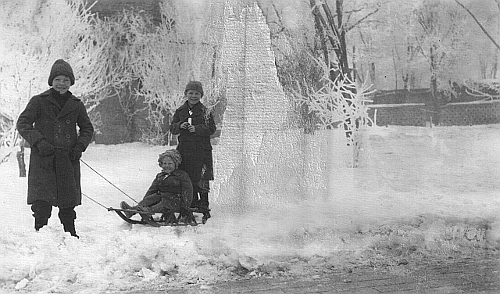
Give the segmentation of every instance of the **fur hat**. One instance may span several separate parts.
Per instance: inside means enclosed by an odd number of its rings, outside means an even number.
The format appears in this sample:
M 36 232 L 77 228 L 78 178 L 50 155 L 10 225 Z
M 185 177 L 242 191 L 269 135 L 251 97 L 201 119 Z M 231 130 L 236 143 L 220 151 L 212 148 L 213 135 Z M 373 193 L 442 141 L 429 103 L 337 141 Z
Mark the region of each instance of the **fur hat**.
M 189 90 L 193 90 L 197 91 L 203 95 L 204 94 L 203 90 L 202 83 L 198 81 L 189 81 L 187 85 L 186 86 L 184 93 L 185 93 Z
M 162 162 L 165 157 L 169 157 L 174 161 L 176 168 L 181 164 L 182 160 L 181 155 L 178 150 L 174 149 L 170 149 L 166 151 L 160 154 L 159 153 L 158 163 L 161 165 Z
M 71 85 L 74 85 L 75 79 L 72 68 L 71 67 L 67 62 L 62 59 L 57 59 L 59 60 L 56 60 L 51 69 L 51 70 L 48 81 L 49 86 L 52 86 L 52 82 L 54 78 L 60 75 L 63 75 L 69 77 L 71 81 Z

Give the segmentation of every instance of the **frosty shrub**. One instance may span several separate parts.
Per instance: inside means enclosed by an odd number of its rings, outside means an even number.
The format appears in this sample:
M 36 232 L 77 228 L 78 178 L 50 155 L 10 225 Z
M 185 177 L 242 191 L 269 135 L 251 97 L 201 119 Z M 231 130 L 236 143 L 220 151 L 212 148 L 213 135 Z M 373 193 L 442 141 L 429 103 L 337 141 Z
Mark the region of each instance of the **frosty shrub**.
M 21 138 L 15 130 L 15 123 L 19 114 L 28 102 L 31 97 L 48 89 L 47 80 L 50 69 L 55 60 L 62 58 L 67 60 L 74 66 L 73 52 L 75 47 L 82 35 L 89 31 L 93 17 L 88 6 L 83 0 L 56 0 L 52 1 L 0 1 L 0 54 L 2 58 L 0 62 L 0 107 L 3 116 L 9 118 L 8 123 L 4 122 L 1 128 L 1 139 L 0 143 L 1 153 L 5 155 L 2 160 L 21 145 Z M 78 94 L 78 89 L 74 92 Z
M 362 147 L 363 141 L 362 132 L 365 127 L 373 124 L 368 115 L 368 107 L 367 102 L 371 102 L 367 96 L 374 92 L 370 90 L 371 86 L 365 83 L 361 84 L 351 80 L 345 75 L 340 75 L 333 81 L 330 76 L 330 68 L 323 61 L 315 60 L 323 69 L 323 75 L 321 78 L 322 87 L 317 90 L 311 88 L 301 90 L 307 94 L 305 95 L 296 92 L 297 102 L 300 105 L 306 105 L 308 110 L 317 118 L 317 127 L 321 130 L 327 130 L 337 128 L 342 129 L 345 133 L 346 145 L 352 147 L 353 154 L 351 166 L 356 168 L 359 163 L 360 151 L 364 148 Z
M 54 61 L 60 58 L 67 60 L 73 68 L 77 82 L 70 90 L 84 102 L 97 133 L 102 124 L 101 115 L 96 108 L 107 98 L 116 97 L 126 118 L 128 133 L 134 131 L 137 114 L 146 115 L 146 126 L 142 129 L 144 141 L 153 144 L 162 144 L 169 135 L 166 130 L 173 112 L 182 102 L 183 88 L 188 81 L 194 79 L 201 80 L 206 88 L 204 100 L 208 101 L 208 106 L 214 106 L 219 96 L 216 80 L 208 72 L 212 69 L 215 46 L 210 45 L 196 32 L 199 28 L 193 26 L 193 17 L 189 11 L 178 12 L 175 6 L 166 2 L 161 5 L 162 21 L 158 26 L 144 11 L 124 10 L 110 17 L 102 19 L 91 13 L 91 6 L 84 0 L 56 0 L 52 1 L 26 1 L 19 3 L 9 1 L 0 3 L 0 37 L 3 41 L 0 45 L 0 55 L 5 57 L 0 62 L 0 109 L 14 121 L 31 97 L 47 89 L 47 76 Z
M 135 44 L 154 30 L 151 19 L 146 16 L 134 11 L 123 10 L 121 13 L 105 19 L 94 18 L 90 31 L 81 36 L 81 40 L 74 51 L 74 55 L 79 57 L 74 61 L 80 80 L 77 88 L 86 96 L 85 101 L 91 111 L 100 104 L 103 100 L 113 96 L 117 97 L 123 114 L 126 118 L 128 132 L 131 132 L 134 116 L 143 109 L 144 105 L 139 104 L 140 96 L 134 89 L 140 83 L 141 75 L 135 71 L 133 66 L 136 61 L 137 55 Z M 100 116 L 97 111 L 94 123 L 99 123 Z
M 149 32 L 145 31 L 141 34 L 137 34 L 130 47 L 131 53 L 134 57 L 131 63 L 132 70 L 140 77 L 140 85 L 135 94 L 142 97 L 144 102 L 147 113 L 148 128 L 142 130 L 142 141 L 152 144 L 163 144 L 166 136 L 165 131 L 165 126 L 176 108 L 181 105 L 183 96 L 181 85 L 186 79 L 185 74 L 186 70 L 185 65 L 185 56 L 181 56 L 187 51 L 179 39 L 175 26 L 175 11 L 173 7 L 166 5 L 161 5 L 162 18 L 163 20 L 159 27 Z
M 184 101 L 184 88 L 187 81 L 196 79 L 203 82 L 207 75 L 203 67 L 211 57 L 214 49 L 210 45 L 199 40 L 194 40 L 192 29 L 182 23 L 180 13 L 170 4 L 161 2 L 162 23 L 153 30 L 145 31 L 136 34 L 130 42 L 130 53 L 133 57 L 131 61 L 131 71 L 135 73 L 140 80 L 140 86 L 136 90 L 135 95 L 142 97 L 144 102 L 147 115 L 148 127 L 142 131 L 142 141 L 152 144 L 164 144 L 166 140 L 170 140 L 171 136 L 166 129 L 166 125 L 170 123 L 175 111 Z M 208 105 L 213 107 L 217 101 L 210 101 L 213 87 L 208 83 L 203 83 L 205 90 L 204 100 L 209 101 Z M 137 26 L 136 31 L 141 29 Z
M 82 35 L 80 41 L 73 52 L 74 60 L 74 66 L 80 82 L 74 86 L 80 92 L 85 94 L 87 103 L 91 105 L 91 109 L 107 98 L 114 95 L 119 95 L 122 90 L 127 88 L 137 78 L 131 69 L 130 64 L 133 57 L 130 53 L 129 44 L 140 31 L 135 30 L 144 26 L 145 22 L 143 18 L 131 12 L 123 11 L 122 13 L 111 18 L 103 20 L 96 17 L 92 22 L 92 26 L 89 31 Z

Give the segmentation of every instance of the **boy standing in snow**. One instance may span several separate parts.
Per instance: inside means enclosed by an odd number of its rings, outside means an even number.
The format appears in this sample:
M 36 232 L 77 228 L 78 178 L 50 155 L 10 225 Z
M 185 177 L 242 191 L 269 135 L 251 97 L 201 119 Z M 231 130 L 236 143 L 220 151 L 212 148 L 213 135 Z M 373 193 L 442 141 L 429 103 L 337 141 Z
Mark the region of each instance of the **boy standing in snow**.
M 81 205 L 80 165 L 78 161 L 92 140 L 94 130 L 84 105 L 81 100 L 72 95 L 69 89 L 76 81 L 71 66 L 60 58 L 52 66 L 48 80 L 50 89 L 31 98 L 25 109 L 20 115 L 16 126 L 19 133 L 31 145 L 31 151 L 28 178 L 28 197 L 27 202 L 31 207 L 35 221 L 35 227 L 36 231 L 46 225 L 51 215 L 52 205 L 59 208 L 58 216 L 63 226 L 65 232 L 69 232 L 73 236 L 79 238 L 76 233 L 74 221 L 76 217 L 75 206 Z
M 192 207 L 196 207 L 203 211 L 203 219 L 204 223 L 210 216 L 208 195 L 209 189 L 209 181 L 213 179 L 213 167 L 212 146 L 209 137 L 215 133 L 216 127 L 212 113 L 207 107 L 200 102 L 204 94 L 203 88 L 201 82 L 197 81 L 189 81 L 185 88 L 184 94 L 187 101 L 175 111 L 170 127 L 170 132 L 175 135 L 179 134 L 178 138 L 179 142 L 177 149 L 182 156 L 183 162 L 179 168 L 187 172 L 189 175 L 193 184 L 193 202 Z

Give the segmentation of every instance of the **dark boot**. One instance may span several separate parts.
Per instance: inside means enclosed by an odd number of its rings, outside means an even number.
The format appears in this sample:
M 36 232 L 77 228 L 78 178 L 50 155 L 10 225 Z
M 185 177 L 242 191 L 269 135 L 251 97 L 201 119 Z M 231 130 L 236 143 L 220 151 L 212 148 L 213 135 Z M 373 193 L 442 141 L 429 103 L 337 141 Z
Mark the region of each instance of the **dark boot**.
M 74 211 L 74 207 L 69 207 L 67 208 L 59 208 L 59 213 L 58 215 L 61 222 L 63 226 L 65 232 L 69 232 L 73 237 L 79 238 L 79 236 L 77 235 L 74 222 L 76 218 L 76 212 Z
M 198 212 L 204 213 L 203 214 L 202 222 L 204 225 L 211 216 L 209 207 L 208 194 L 207 192 L 201 192 L 200 195 L 200 200 L 198 208 Z
M 124 201 L 123 200 L 120 204 L 121 209 L 128 210 L 135 210 L 136 208 L 129 205 Z M 128 218 L 131 218 L 136 213 L 128 211 L 123 211 L 124 215 Z
M 210 212 L 208 211 L 204 212 L 203 213 L 202 222 L 204 225 L 211 216 Z
M 32 204 L 31 209 L 33 212 L 33 216 L 35 219 L 35 224 L 34 226 L 36 231 L 37 231 L 48 223 L 48 219 L 50 218 L 52 209 L 52 205 L 49 203 L 45 201 L 36 201 Z
M 42 219 L 44 220 L 35 217 L 35 224 L 34 226 L 36 231 L 39 231 L 43 226 L 47 225 L 48 221 L 48 219 Z M 35 214 L 32 215 L 35 216 Z
M 74 223 L 65 223 L 67 224 L 63 224 L 63 227 L 65 232 L 69 232 L 71 236 L 75 237 L 79 239 L 79 236 L 77 235 Z

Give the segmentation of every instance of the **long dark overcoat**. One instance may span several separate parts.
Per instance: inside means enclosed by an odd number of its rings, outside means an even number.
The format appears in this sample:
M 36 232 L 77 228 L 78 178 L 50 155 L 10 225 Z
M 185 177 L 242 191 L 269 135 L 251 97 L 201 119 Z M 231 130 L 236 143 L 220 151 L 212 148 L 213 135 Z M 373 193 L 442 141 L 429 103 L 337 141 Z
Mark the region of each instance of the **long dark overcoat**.
M 61 208 L 71 207 L 81 205 L 80 165 L 79 160 L 70 160 L 69 152 L 78 142 L 85 150 L 92 140 L 94 130 L 84 105 L 79 99 L 72 95 L 62 109 L 51 94 L 51 89 L 31 98 L 24 111 L 20 114 L 17 124 L 17 129 L 21 135 L 31 146 L 31 151 L 28 176 L 28 205 L 37 200 L 43 200 Z M 41 157 L 35 145 L 44 138 L 56 148 L 53 155 Z
M 170 127 L 170 132 L 175 135 L 179 134 L 177 150 L 181 153 L 182 158 L 182 162 L 179 168 L 187 172 L 194 184 L 198 183 L 200 179 L 213 180 L 213 167 L 212 146 L 209 137 L 215 133 L 216 127 L 212 113 L 200 102 L 190 108 L 187 101 L 175 111 Z M 181 129 L 180 126 L 183 122 L 187 122 L 191 117 L 191 124 L 195 126 L 195 132 L 191 133 L 185 129 Z

